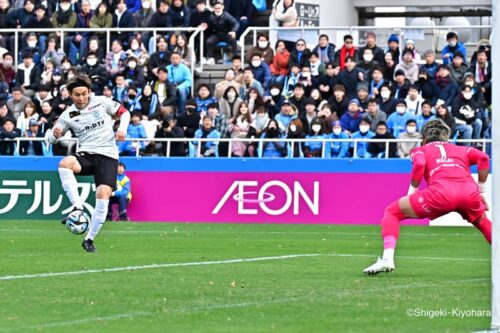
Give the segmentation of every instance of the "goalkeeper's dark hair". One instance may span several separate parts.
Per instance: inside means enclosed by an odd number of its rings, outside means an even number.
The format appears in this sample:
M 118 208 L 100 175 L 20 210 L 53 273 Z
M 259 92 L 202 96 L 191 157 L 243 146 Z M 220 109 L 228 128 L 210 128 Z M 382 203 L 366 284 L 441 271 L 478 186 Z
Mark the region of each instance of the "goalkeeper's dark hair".
M 435 119 L 425 123 L 422 129 L 423 141 L 423 145 L 428 143 L 437 141 L 444 142 L 448 142 L 451 132 L 451 131 L 447 124 L 443 120 L 439 119 Z
M 67 81 L 66 87 L 71 94 L 72 90 L 78 87 L 86 87 L 90 90 L 92 86 L 90 78 L 86 75 L 77 75 Z

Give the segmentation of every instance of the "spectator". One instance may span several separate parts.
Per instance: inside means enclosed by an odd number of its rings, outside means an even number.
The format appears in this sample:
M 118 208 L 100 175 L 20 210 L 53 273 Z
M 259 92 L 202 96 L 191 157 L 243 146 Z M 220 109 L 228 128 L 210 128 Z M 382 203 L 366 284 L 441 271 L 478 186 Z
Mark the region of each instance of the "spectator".
M 480 138 L 483 124 L 482 120 L 478 117 L 479 107 L 472 98 L 473 94 L 471 86 L 463 85 L 460 89 L 460 93 L 453 101 L 451 109 L 456 122 L 456 129 L 461 135 L 461 139 L 467 140 Z M 470 145 L 469 141 L 466 145 Z
M 250 88 L 249 92 L 248 92 L 246 101 L 248 104 L 249 110 L 252 115 L 254 111 L 261 106 L 265 106 L 266 104 L 262 96 L 261 96 L 256 88 Z
M 130 41 L 130 48 L 126 51 L 126 55 L 135 57 L 137 60 L 137 66 L 138 66 L 144 69 L 146 64 L 148 63 L 150 57 L 140 38 L 138 37 L 132 37 Z
M 42 71 L 41 76 L 40 84 L 46 84 L 48 85 L 52 83 L 52 76 L 55 66 L 54 60 L 50 59 L 45 62 L 43 73 Z
M 190 12 L 188 8 L 184 5 L 183 0 L 172 0 L 171 5 L 168 12 L 167 19 L 167 27 L 178 27 L 180 28 L 185 27 L 189 27 L 190 16 Z
M 340 67 L 336 64 L 332 62 L 325 65 L 325 74 L 320 77 L 317 81 L 317 84 L 322 97 L 325 100 L 331 96 L 333 89 L 336 84 L 340 83 L 339 72 L 340 74 Z
M 16 26 L 11 24 L 12 23 L 10 17 L 12 15 L 11 12 L 13 11 L 10 5 L 10 1 L 8 0 L 0 0 L 0 29 L 9 29 L 16 28 Z M 1 34 L 0 39 L 0 47 L 7 49 L 12 49 L 12 48 L 9 44 L 9 35 L 7 34 Z M 0 131 L 1 129 L 1 123 L 0 125 Z
M 369 143 L 365 141 L 354 142 L 350 143 L 350 155 L 355 158 L 371 158 L 372 156 L 368 150 Z M 370 122 L 366 118 L 360 120 L 359 125 L 359 130 L 352 134 L 352 139 L 371 139 L 376 135 L 370 129 Z
M 427 71 L 423 69 L 420 69 L 419 74 L 418 80 L 416 84 L 418 88 L 419 92 L 419 93 L 422 97 L 423 98 L 433 102 L 435 93 L 434 90 L 434 79 L 431 80 Z
M 414 62 L 414 58 L 413 51 L 410 49 L 404 49 L 402 53 L 402 60 L 396 67 L 396 72 L 401 69 L 404 73 L 406 79 L 410 81 L 411 84 L 415 83 L 418 80 L 419 68 L 416 62 Z
M 373 32 L 366 32 L 365 35 L 365 41 L 366 43 L 364 47 L 359 48 L 358 52 L 360 53 L 358 54 L 364 54 L 365 49 L 371 49 L 372 51 L 374 61 L 378 62 L 381 66 L 384 62 L 384 52 L 381 48 L 376 45 L 376 34 Z
M 50 20 L 46 15 L 46 7 L 42 4 L 37 4 L 34 9 L 35 15 L 27 22 L 26 28 L 31 29 L 48 29 L 52 28 L 52 24 Z M 41 55 L 45 53 L 46 49 L 47 33 L 40 33 L 37 35 L 38 41 L 38 45 Z
M 238 90 L 233 86 L 228 86 L 224 93 L 222 97 L 219 101 L 220 113 L 226 115 L 230 122 L 236 115 L 240 107 L 240 104 L 244 102 L 239 98 Z
M 0 73 L 0 102 L 6 102 L 8 98 L 9 94 L 9 87 L 1 71 Z
M 268 35 L 263 34 L 259 34 L 257 40 L 257 44 L 255 47 L 251 48 L 247 51 L 247 57 L 246 61 L 251 62 L 254 54 L 259 54 L 264 62 L 269 65 L 273 64 L 274 52 L 269 43 Z M 237 1 L 232 1 L 235 2 Z
M 305 111 L 306 102 L 306 98 L 307 94 L 306 93 L 303 85 L 299 83 L 295 86 L 293 91 L 293 95 L 288 99 L 292 105 L 293 105 L 297 108 L 298 112 L 302 112 Z
M 306 136 L 312 133 L 312 123 L 316 118 L 317 120 L 317 112 L 316 107 L 313 100 L 311 99 L 307 99 L 305 105 L 305 111 L 299 113 L 299 119 L 301 120 L 302 124 L 302 130 Z
M 460 84 L 463 80 L 464 75 L 467 71 L 468 68 L 466 64 L 461 52 L 459 51 L 455 51 L 452 62 L 451 62 L 449 66 L 451 75 L 457 84 Z
M 219 82 L 215 85 L 215 91 L 214 95 L 216 99 L 221 99 L 229 87 L 234 87 L 237 92 L 240 88 L 240 84 L 236 82 L 235 78 L 235 73 L 232 69 L 228 69 L 225 73 L 224 80 L 223 80 Z
M 170 9 L 168 0 L 162 0 L 157 3 L 157 11 L 153 14 L 149 24 L 149 26 L 153 31 L 155 27 L 156 28 L 165 28 L 169 26 L 167 24 L 170 19 L 169 18 L 170 13 L 169 12 Z M 161 36 L 155 40 L 150 37 L 148 45 L 149 53 L 153 53 L 154 43 L 158 44 L 159 38 L 164 38 L 166 41 L 168 38 Z M 168 43 L 165 44 L 168 45 Z M 158 46 L 157 49 L 158 51 Z
M 316 52 L 312 52 L 310 58 L 310 69 L 313 86 L 317 86 L 317 82 L 321 76 L 325 75 L 325 64 L 321 62 L 320 58 Z
M 405 49 L 411 50 L 413 56 L 413 60 L 417 65 L 421 63 L 421 56 L 417 49 L 415 48 L 415 44 L 413 40 L 409 39 L 410 40 L 406 40 L 406 44 Z M 401 58 L 402 60 L 402 55 Z
M 480 109 L 484 109 L 485 108 L 485 104 L 484 95 L 481 89 L 480 85 L 475 82 L 474 74 L 470 72 L 466 72 L 464 76 L 463 83 L 465 85 L 471 86 L 473 94 L 472 99 L 476 102 Z
M 312 76 L 311 69 L 309 66 L 306 66 L 302 67 L 300 72 L 299 74 L 297 86 L 299 84 L 304 88 L 306 95 L 310 95 L 310 93 L 313 87 L 313 80 Z
M 177 99 L 177 104 L 179 112 L 183 112 L 185 107 L 186 101 L 190 93 L 192 82 L 192 78 L 190 69 L 186 65 L 181 62 L 181 58 L 180 54 L 176 52 L 172 52 L 171 57 L 171 64 L 167 66 L 168 74 L 168 81 L 175 85 L 176 89 Z
M 34 13 L 34 9 L 36 5 L 36 0 L 25 0 L 22 8 L 12 9 L 8 15 L 8 23 L 9 27 L 14 28 L 26 28 Z M 8 38 L 10 39 L 9 43 L 12 49 L 14 47 L 15 39 L 13 35 Z
M 31 99 L 23 95 L 22 89 L 17 86 L 12 89 L 12 97 L 8 100 L 6 105 L 14 118 L 16 120 L 18 119 L 20 115 L 23 111 L 25 106 L 30 100 Z
M 72 100 L 69 94 L 68 90 L 65 85 L 60 85 L 59 90 L 60 94 L 54 99 L 53 108 L 54 112 L 59 116 L 69 107 L 73 104 Z
M 177 121 L 172 115 L 168 115 L 162 122 L 160 129 L 155 133 L 155 138 L 165 139 L 163 138 L 173 139 L 177 139 L 184 138 L 184 132 L 182 128 L 177 125 Z M 175 157 L 186 156 L 186 150 L 184 142 L 170 142 L 170 153 L 169 157 Z M 165 140 L 160 143 L 161 148 L 159 152 L 161 156 L 167 156 L 168 151 L 168 144 Z
M 332 107 L 333 111 L 337 116 L 339 120 L 346 111 L 348 107 L 349 101 L 348 96 L 347 98 L 345 87 L 341 84 L 336 84 L 333 88 L 333 94 L 328 100 L 328 105 L 329 103 Z
M 466 60 L 466 49 L 463 43 L 459 42 L 457 33 L 451 31 L 446 34 L 447 45 L 442 48 L 441 55 L 443 60 L 443 64 L 451 64 L 455 54 L 458 50 L 462 55 L 462 59 Z
M 407 105 L 407 109 L 412 115 L 417 116 L 421 114 L 421 105 L 424 100 L 420 95 L 418 90 L 418 86 L 412 84 L 409 87 L 408 93 L 406 98 L 405 99 Z
M 7 117 L 2 120 L 4 121 L 0 130 L 0 155 L 16 155 L 15 146 L 15 139 L 21 136 L 21 133 L 19 129 L 15 128 L 15 121 L 13 118 Z
M 138 66 L 138 59 L 134 56 L 129 56 L 125 62 L 125 68 L 122 74 L 123 74 L 128 85 L 133 85 L 141 89 L 144 85 L 145 81 L 145 78 L 142 66 Z
M 213 126 L 213 121 L 211 117 L 207 115 L 203 119 L 202 127 L 197 130 L 194 135 L 194 139 L 217 139 L 212 141 L 193 141 L 193 145 L 196 150 L 195 157 L 213 157 L 218 156 L 218 149 L 219 143 L 218 139 L 222 136 Z M 198 149 L 198 143 L 201 146 Z
M 59 68 L 54 68 L 53 72 L 52 73 L 52 80 L 50 85 L 51 89 L 51 92 L 54 98 L 60 95 L 60 90 L 62 85 L 63 87 L 62 70 Z
M 212 118 L 214 127 L 219 133 L 221 138 L 228 138 L 228 124 L 229 126 L 228 118 L 224 114 L 220 113 L 218 103 L 213 103 L 208 106 L 207 114 Z M 223 156 L 227 156 L 227 149 L 228 145 L 227 142 L 219 144 L 219 152 L 225 149 L 224 154 L 220 154 Z
M 104 87 L 110 78 L 105 66 L 98 62 L 97 54 L 92 51 L 88 53 L 86 60 L 86 64 L 81 68 L 81 72 L 89 77 L 92 83 L 92 91 L 97 95 L 101 95 L 103 91 Z
M 394 80 L 394 76 L 396 65 L 397 65 L 395 61 L 391 52 L 386 52 L 384 56 L 384 62 L 382 68 L 383 68 L 384 78 L 386 81 L 391 82 Z
M 231 68 L 235 74 L 235 79 L 237 83 L 241 84 L 241 83 L 243 80 L 243 70 L 241 64 L 241 58 L 238 56 L 234 56 L 232 57 Z
M 262 145 L 261 144 L 262 149 L 261 156 L 267 158 L 276 158 L 283 157 L 287 155 L 287 150 L 285 141 L 264 141 Z M 272 119 L 268 122 L 266 129 L 262 132 L 261 139 L 278 139 L 283 137 L 283 136 L 279 127 L 279 124 L 276 120 Z
M 122 42 L 119 40 L 114 40 L 111 47 L 111 51 L 107 53 L 106 57 L 105 62 L 106 69 L 110 76 L 112 80 L 120 73 L 122 73 L 125 69 L 125 62 L 127 58 L 126 54 L 123 50 Z M 122 2 L 125 0 L 121 0 Z
M 254 75 L 252 70 L 250 67 L 246 67 L 244 71 L 243 76 L 243 81 L 240 87 L 240 98 L 243 100 L 247 99 L 247 95 L 248 93 L 251 88 L 256 88 L 261 96 L 265 95 L 264 94 L 264 91 L 261 83 L 254 78 Z
M 117 0 L 116 5 L 116 9 L 113 14 L 113 21 L 112 26 L 116 28 L 132 28 L 136 27 L 136 25 L 133 14 L 132 12 L 128 10 L 126 0 Z M 127 48 L 129 41 L 132 37 L 134 33 L 130 31 L 120 31 L 112 33 L 112 39 L 118 40 Z
M 408 93 L 410 82 L 406 77 L 404 70 L 400 69 L 399 69 L 395 71 L 395 73 L 394 84 L 392 88 L 394 93 L 394 98 L 399 99 L 405 99 Z
M 354 58 L 347 57 L 345 61 L 345 65 L 344 69 L 340 71 L 339 77 L 340 81 L 344 86 L 346 91 L 346 95 L 350 98 L 355 98 L 356 96 L 358 83 L 364 81 L 364 74 L 362 70 L 356 67 L 356 63 Z
M 394 112 L 395 110 L 395 103 L 396 99 L 392 96 L 392 92 L 391 88 L 389 84 L 386 83 L 381 86 L 380 91 L 380 97 L 378 100 L 379 107 L 381 111 L 385 112 L 388 116 Z
M 309 133 L 304 138 L 309 139 L 315 140 L 317 141 L 304 141 L 303 146 L 304 157 L 309 158 L 315 157 L 318 158 L 322 157 L 323 149 L 323 142 L 317 140 L 319 140 L 324 139 L 324 135 L 322 131 L 322 123 L 320 119 L 314 119 L 311 124 L 311 129 Z M 293 157 L 298 157 L 297 155 Z
M 248 106 L 247 102 L 241 102 L 236 114 L 230 121 L 228 128 L 228 132 L 230 133 L 230 137 L 233 138 L 240 139 L 247 138 L 249 132 L 252 119 Z M 231 156 L 243 157 L 249 143 L 247 141 L 233 140 L 231 146 Z
M 80 62 L 80 59 L 85 57 L 88 50 L 88 44 L 91 33 L 89 32 L 77 32 L 75 36 L 71 38 L 69 53 L 69 57 L 72 64 L 74 65 Z M 78 14 L 75 28 L 90 28 L 90 22 L 95 13 L 91 9 L 91 5 L 90 0 L 81 0 L 81 10 Z
M 418 115 L 416 119 L 417 127 L 417 129 L 420 133 L 425 123 L 436 118 L 432 111 L 432 103 L 428 100 L 423 100 L 421 104 L 421 114 Z
M 31 120 L 38 121 L 39 115 L 36 111 L 35 104 L 31 101 L 30 101 L 25 104 L 23 111 L 18 118 L 16 127 L 20 130 L 23 135 L 29 128 Z
M 395 142 L 388 142 L 384 140 L 386 140 L 395 139 L 393 135 L 388 131 L 387 125 L 385 121 L 380 121 L 375 124 L 375 134 L 372 139 L 383 140 L 385 141 L 381 142 L 370 142 L 368 145 L 368 151 L 371 156 L 377 158 L 386 158 L 386 153 L 387 143 L 389 146 L 388 155 L 387 157 L 391 158 L 396 157 L 397 146 Z
M 380 90 L 382 86 L 386 81 L 383 76 L 383 71 L 382 67 L 378 66 L 374 66 L 372 70 L 371 79 L 369 87 L 369 97 L 372 98 L 379 98 L 380 96 Z
M 176 43 L 173 52 L 177 52 L 181 56 L 182 62 L 182 63 L 188 67 L 190 67 L 193 62 L 195 62 L 195 56 L 194 52 L 189 45 L 188 42 L 186 35 L 182 34 L 179 34 L 176 39 Z
M 141 122 L 143 116 L 138 112 L 133 112 L 131 117 L 131 121 L 128 127 L 126 137 L 129 139 L 143 139 L 147 138 L 146 132 L 144 126 Z M 145 141 L 123 141 L 118 143 L 118 149 L 121 156 L 131 156 L 136 155 L 138 149 L 140 153 L 144 150 L 145 146 Z
M 195 10 L 191 13 L 189 26 L 193 27 L 197 27 L 202 29 L 205 30 L 209 27 L 208 26 L 210 20 L 211 12 L 210 10 L 206 8 L 206 0 L 196 0 L 195 3 Z
M 407 106 L 404 99 L 397 99 L 395 105 L 396 111 L 389 115 L 387 122 L 388 129 L 390 130 L 394 137 L 399 137 L 399 135 L 405 131 L 406 127 L 406 122 L 410 119 L 416 119 L 407 110 Z
M 186 138 L 193 138 L 196 130 L 199 128 L 200 120 L 201 120 L 200 113 L 196 112 L 197 104 L 195 100 L 188 100 L 186 103 L 185 112 L 179 114 L 177 125 L 183 129 Z
M 113 207 L 116 203 L 118 205 L 118 209 L 119 217 L 120 221 L 131 221 L 127 214 L 127 208 L 130 202 L 132 197 L 131 188 L 131 183 L 130 179 L 126 176 L 125 171 L 125 164 L 120 162 L 118 165 L 117 177 L 115 190 L 113 191 L 109 200 L 109 204 L 108 209 L 106 220 L 111 221 L 113 217 Z
M 294 27 L 298 26 L 299 22 L 298 18 L 298 14 L 294 4 L 295 0 L 285 0 L 281 1 L 276 1 L 274 2 L 269 24 L 270 27 Z M 284 39 L 278 36 L 281 34 L 276 31 L 270 31 L 270 42 L 273 46 L 279 38 Z M 286 46 L 290 49 L 292 48 L 289 45 Z
M 258 138 L 262 136 L 267 127 L 270 120 L 269 115 L 264 107 L 261 107 L 256 110 L 255 117 L 250 126 L 248 136 L 250 138 Z M 257 146 L 257 142 L 251 142 L 248 146 L 246 155 L 251 156 L 249 157 L 254 157 Z
M 349 148 L 349 141 L 328 141 L 326 144 L 326 152 L 325 157 L 330 158 L 344 158 L 348 156 Z M 349 135 L 342 131 L 342 127 L 340 121 L 336 120 L 329 123 L 332 129 L 330 134 L 326 135 L 325 139 L 326 138 L 331 140 L 340 139 L 345 140 L 350 138 Z
M 170 53 L 168 50 L 168 45 L 167 41 L 165 37 L 159 37 L 157 43 L 157 49 L 150 57 L 148 64 L 148 74 L 149 80 L 156 80 L 157 76 L 158 69 L 163 66 L 167 66 L 170 65 L 170 61 L 171 57 Z
M 224 11 L 224 4 L 219 0 L 213 5 L 213 12 L 210 16 L 207 32 L 210 35 L 206 41 L 207 55 L 208 59 L 206 64 L 215 64 L 215 61 L 213 57 L 217 43 L 224 42 L 230 45 L 232 55 L 238 55 L 238 51 L 236 41 L 236 34 L 240 26 L 240 25 L 236 19 L 228 13 Z
M 143 118 L 152 116 L 154 114 L 159 112 L 160 107 L 158 102 L 158 98 L 157 94 L 153 92 L 153 88 L 150 84 L 146 84 L 142 90 L 136 102 L 140 105 L 140 111 L 143 117 Z
M 394 61 L 397 65 L 399 62 L 400 57 L 399 40 L 399 36 L 395 34 L 391 34 L 388 39 L 388 46 L 386 52 L 390 52 Z
M 142 114 L 142 108 L 140 103 L 139 102 L 140 96 L 138 93 L 138 89 L 134 84 L 130 84 L 127 89 L 127 95 L 123 103 L 124 106 L 130 113 L 139 112 L 141 113 L 141 118 L 144 118 Z
M 43 150 L 42 146 L 43 142 L 41 141 L 26 140 L 20 142 L 20 147 L 19 154 L 23 156 L 43 156 Z M 39 127 L 37 120 L 31 119 L 29 123 L 29 127 L 22 133 L 22 137 L 31 139 L 34 138 L 43 138 L 44 136 Z
M 356 64 L 358 61 L 358 54 L 355 46 L 354 45 L 353 37 L 348 34 L 343 36 L 344 43 L 342 47 L 337 51 L 336 52 L 335 60 L 340 66 L 341 70 L 345 69 L 346 64 L 346 60 L 349 58 L 353 60 Z
M 451 106 L 454 99 L 457 95 L 458 87 L 451 77 L 449 69 L 447 65 L 441 64 L 437 73 L 435 82 L 434 87 L 435 97 L 434 104 L 444 103 L 447 107 Z
M 298 64 L 300 68 L 305 67 L 309 67 L 309 60 L 311 53 L 311 49 L 307 48 L 306 43 L 304 39 L 298 39 L 295 45 L 295 47 L 292 51 L 290 55 L 290 64 Z
M 254 7 L 251 0 L 224 0 L 225 7 L 228 13 L 232 15 L 239 23 L 239 28 L 237 32 L 237 38 L 239 38 L 244 31 L 250 26 L 254 11 Z
M 137 27 L 142 28 L 146 28 L 150 27 L 151 21 L 155 11 L 151 6 L 152 0 L 142 0 L 140 3 L 140 8 L 136 11 L 134 11 L 133 16 L 136 23 Z M 151 37 L 151 32 L 142 31 L 135 35 L 139 38 L 144 42 L 144 45 L 149 45 L 149 41 Z
M 317 53 L 322 63 L 326 64 L 335 62 L 335 48 L 336 48 L 335 44 L 329 42 L 329 37 L 325 34 L 321 34 L 318 39 L 318 45 L 312 51 Z
M 263 62 L 260 54 L 253 54 L 251 57 L 251 62 L 249 67 L 250 67 L 254 75 L 254 78 L 262 84 L 264 91 L 267 91 L 271 82 L 271 72 L 269 66 L 266 62 Z
M 41 107 L 43 102 L 47 102 L 52 103 L 53 96 L 52 95 L 50 91 L 51 90 L 49 86 L 45 84 L 41 84 L 38 91 L 35 95 L 33 99 L 35 106 L 35 112 L 39 114 L 43 113 L 42 112 L 42 108 Z
M 52 14 L 51 21 L 53 28 L 74 28 L 76 24 L 77 20 L 77 16 L 72 7 L 70 0 L 60 0 L 57 7 L 57 10 Z
M 369 92 L 368 87 L 365 83 L 359 83 L 357 87 L 357 96 L 356 96 L 360 104 L 360 110 L 363 114 L 367 111 L 368 101 Z
M 285 96 L 289 96 L 294 89 L 294 88 L 299 81 L 300 75 L 300 68 L 298 64 L 294 64 L 292 63 L 290 67 L 290 71 L 288 77 L 287 76 L 283 85 L 283 95 Z
M 475 81 L 480 87 L 481 92 L 484 94 L 485 100 L 486 105 L 491 105 L 491 96 L 492 92 L 491 90 L 492 82 L 491 84 L 492 74 L 492 65 L 488 57 L 487 52 L 485 48 L 479 48 L 476 52 L 477 61 L 472 63 L 468 71 L 474 74 Z
M 42 55 L 40 49 L 37 45 L 38 45 L 38 41 L 36 33 L 32 32 L 31 32 L 26 35 L 26 47 L 20 52 L 19 56 L 20 58 L 24 56 L 26 54 L 31 54 L 34 63 L 39 69 L 41 66 L 41 57 Z
M 305 134 L 303 131 L 302 123 L 299 119 L 295 118 L 290 122 L 286 131 L 286 138 L 290 139 L 287 143 L 287 148 L 288 152 L 287 152 L 290 157 L 303 157 L 305 153 L 305 142 L 298 142 L 297 140 L 305 139 Z M 311 142 L 311 148 L 315 148 L 315 142 Z
M 288 127 L 289 124 L 291 120 L 298 118 L 298 113 L 297 109 L 289 100 L 285 100 L 282 104 L 280 113 L 276 115 L 274 119 L 276 120 L 279 126 L 280 133 L 284 133 Z
M 52 106 L 50 101 L 44 101 L 41 105 L 41 109 L 40 116 L 38 121 L 40 125 L 42 133 L 46 134 L 49 129 L 51 129 L 57 120 L 57 116 L 52 110 Z
M 124 102 L 126 102 L 128 90 L 124 75 L 120 73 L 115 76 L 115 81 L 114 79 L 115 84 L 113 90 L 113 100 L 117 101 L 120 103 L 124 104 Z
M 436 118 L 438 118 L 442 120 L 447 124 L 451 131 L 450 134 L 450 138 L 453 138 L 452 139 L 456 137 L 456 123 L 455 118 L 449 111 L 447 107 L 442 104 L 441 104 L 437 106 L 436 111 Z
M 176 100 L 177 92 L 175 85 L 168 79 L 168 71 L 166 67 L 160 67 L 157 72 L 157 80 L 154 81 L 153 86 L 153 92 L 157 94 L 159 103 L 161 105 L 166 105 L 171 106 L 175 105 Z M 179 110 L 179 112 L 183 112 L 183 110 Z
M 2 59 L 3 60 L 1 64 L 0 65 L 0 72 L 2 72 L 5 81 L 9 86 L 10 88 L 13 84 L 15 79 L 16 73 L 14 66 L 14 59 L 12 54 L 8 52 L 3 54 Z
M 101 32 L 99 30 L 113 27 L 113 15 L 110 10 L 108 1 L 102 1 L 98 6 L 94 16 L 90 19 L 89 26 L 96 32 L 94 32 L 98 42 L 102 40 L 101 46 L 104 46 L 104 42 L 106 37 L 105 31 Z M 105 47 L 102 48 L 105 49 Z
M 369 78 L 372 76 L 372 72 L 374 68 L 379 66 L 378 62 L 374 59 L 373 51 L 369 48 L 365 48 L 363 54 L 359 54 L 363 57 L 358 61 L 357 67 L 363 70 L 364 76 L 365 78 Z
M 202 118 L 205 115 L 208 110 L 208 105 L 212 104 L 217 102 L 217 100 L 211 93 L 210 87 L 206 84 L 200 84 L 198 87 L 198 97 L 196 97 L 197 107 L 197 112 L 200 113 Z
M 417 123 L 415 119 L 408 119 L 406 123 L 406 130 L 399 135 L 397 139 L 404 140 L 422 140 L 422 134 L 417 131 Z M 412 142 L 397 142 L 397 153 L 399 158 L 406 158 L 410 157 L 411 151 L 416 147 L 420 146 L 420 141 L 416 141 Z
M 7 106 L 5 102 L 0 102 L 0 129 L 5 119 L 8 118 L 14 119 L 14 123 L 16 123 L 16 121 L 14 117 L 12 112 L 7 108 Z
M 438 68 L 439 64 L 435 61 L 435 54 L 434 50 L 430 49 L 429 49 L 424 52 L 424 58 L 425 62 L 421 67 L 421 69 L 425 70 L 428 74 L 428 78 L 433 82 L 434 82 Z
M 376 133 L 377 125 L 381 122 L 386 122 L 387 117 L 386 113 L 380 110 L 379 107 L 377 100 L 372 98 L 368 100 L 367 106 L 367 110 L 368 111 L 363 114 L 363 118 L 364 118 L 368 119 L 371 125 L 370 128 L 371 131 Z
M 343 129 L 346 133 L 346 134 L 350 135 L 355 132 L 358 131 L 360 122 L 362 118 L 360 111 L 360 105 L 358 100 L 355 98 L 349 101 L 348 104 L 347 112 L 344 113 L 340 119 L 341 124 Z

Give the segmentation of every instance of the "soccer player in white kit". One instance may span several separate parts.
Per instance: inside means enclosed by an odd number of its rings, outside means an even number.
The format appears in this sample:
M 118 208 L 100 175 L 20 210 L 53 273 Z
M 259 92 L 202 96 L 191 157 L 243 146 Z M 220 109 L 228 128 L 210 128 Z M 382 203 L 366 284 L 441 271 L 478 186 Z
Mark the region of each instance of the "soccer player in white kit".
M 116 184 L 117 168 L 119 155 L 115 139 L 122 142 L 125 138 L 130 118 L 129 112 L 119 103 L 102 96 L 91 96 L 91 82 L 87 75 L 80 75 L 69 80 L 66 86 L 74 104 L 63 112 L 59 118 L 58 122 L 48 139 L 51 144 L 55 143 L 63 136 L 65 132 L 71 129 L 79 140 L 80 144 L 79 152 L 66 157 L 59 163 L 58 170 L 63 188 L 71 203 L 77 210 L 83 210 L 83 204 L 79 195 L 75 175 L 93 175 L 96 186 L 96 203 L 87 234 L 82 243 L 84 250 L 88 252 L 95 252 L 94 239 L 105 222 L 109 199 Z M 115 135 L 113 130 L 114 117 L 119 117 L 120 125 Z

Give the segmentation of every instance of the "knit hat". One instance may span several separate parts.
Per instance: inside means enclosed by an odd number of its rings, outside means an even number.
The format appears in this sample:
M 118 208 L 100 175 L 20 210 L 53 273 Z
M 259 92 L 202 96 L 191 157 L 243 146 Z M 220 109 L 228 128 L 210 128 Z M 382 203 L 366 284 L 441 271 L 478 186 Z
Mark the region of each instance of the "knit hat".
M 395 42 L 399 44 L 399 39 L 398 35 L 394 34 L 391 34 L 388 39 L 388 43 Z

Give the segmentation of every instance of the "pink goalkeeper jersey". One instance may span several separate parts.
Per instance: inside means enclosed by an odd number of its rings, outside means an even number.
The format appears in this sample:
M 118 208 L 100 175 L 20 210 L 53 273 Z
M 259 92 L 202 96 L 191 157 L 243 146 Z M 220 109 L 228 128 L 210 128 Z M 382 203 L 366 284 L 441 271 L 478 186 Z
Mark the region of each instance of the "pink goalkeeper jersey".
M 414 148 L 411 154 L 411 158 L 414 165 L 412 172 L 412 179 L 421 179 L 422 175 L 429 185 L 440 180 L 449 180 L 465 182 L 474 182 L 470 169 L 470 165 L 477 163 L 478 155 L 483 155 L 484 153 L 474 148 L 465 146 L 459 146 L 446 142 L 432 142 L 420 147 Z M 415 166 L 416 162 L 425 163 L 423 175 Z

